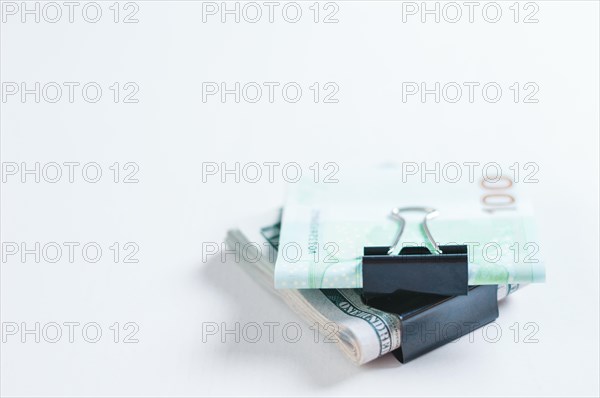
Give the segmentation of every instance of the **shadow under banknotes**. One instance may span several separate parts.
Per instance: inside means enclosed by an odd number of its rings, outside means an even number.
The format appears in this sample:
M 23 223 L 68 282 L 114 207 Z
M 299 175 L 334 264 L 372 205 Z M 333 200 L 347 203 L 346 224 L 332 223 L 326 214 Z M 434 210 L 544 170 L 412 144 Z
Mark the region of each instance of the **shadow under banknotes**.
M 274 361 L 296 372 L 298 368 L 304 370 L 312 383 L 328 386 L 352 377 L 360 372 L 371 371 L 382 367 L 401 366 L 393 357 L 379 359 L 365 366 L 356 366 L 341 352 L 336 343 L 327 342 L 327 338 L 318 333 L 314 326 L 309 325 L 289 308 L 282 299 L 262 286 L 241 268 L 254 266 L 243 262 L 238 265 L 232 257 L 222 262 L 219 256 L 214 256 L 210 262 L 201 265 L 200 277 L 209 281 L 213 289 L 209 292 L 205 292 L 221 302 L 220 306 L 228 310 L 224 313 L 214 340 L 222 344 L 224 351 L 231 352 L 232 348 L 241 359 L 251 363 L 260 359 Z M 198 331 L 198 337 L 201 342 L 203 331 Z M 227 328 L 227 332 L 223 334 L 223 328 Z

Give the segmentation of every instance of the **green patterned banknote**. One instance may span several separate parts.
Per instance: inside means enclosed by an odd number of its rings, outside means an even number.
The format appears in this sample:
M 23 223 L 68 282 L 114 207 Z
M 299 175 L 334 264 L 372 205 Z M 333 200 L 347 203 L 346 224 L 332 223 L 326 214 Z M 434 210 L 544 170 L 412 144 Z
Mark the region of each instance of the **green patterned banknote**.
M 469 256 L 469 285 L 543 282 L 545 278 L 544 266 L 540 257 L 539 244 L 535 237 L 532 212 L 517 184 L 505 177 L 495 181 L 433 182 L 423 183 L 419 181 L 402 183 L 394 170 L 380 170 L 370 174 L 355 173 L 351 181 L 345 179 L 335 183 L 318 183 L 308 180 L 289 185 L 282 221 L 279 248 L 275 271 L 275 288 L 362 288 L 361 258 L 364 246 L 392 246 L 401 229 L 398 220 L 390 216 L 392 209 L 418 206 L 436 208 L 438 215 L 427 222 L 432 237 L 438 245 L 467 244 Z M 433 252 L 435 247 L 429 240 L 423 227 L 424 212 L 414 211 L 403 215 L 406 221 L 399 246 L 426 246 Z

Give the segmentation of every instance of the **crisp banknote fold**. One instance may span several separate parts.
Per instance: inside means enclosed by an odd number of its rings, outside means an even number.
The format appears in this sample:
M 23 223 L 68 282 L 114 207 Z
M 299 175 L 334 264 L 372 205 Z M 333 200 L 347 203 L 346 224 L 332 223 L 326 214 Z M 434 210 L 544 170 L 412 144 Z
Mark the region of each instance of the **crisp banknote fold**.
M 545 281 L 545 272 L 535 235 L 532 208 L 519 187 L 505 176 L 483 181 L 435 182 L 423 183 L 419 181 L 402 183 L 394 170 L 379 170 L 375 173 L 356 173 L 351 180 L 341 180 L 335 184 L 318 183 L 305 179 L 289 186 L 282 222 L 280 250 L 275 269 L 275 285 L 277 289 L 362 288 L 361 258 L 364 246 L 390 246 L 398 233 L 399 223 L 389 216 L 392 208 L 422 206 L 436 208 L 440 215 L 427 223 L 437 245 L 466 244 L 469 252 L 469 285 L 533 283 Z M 416 213 L 409 216 L 401 239 L 404 246 L 420 246 L 433 247 L 424 232 L 422 222 L 424 215 Z

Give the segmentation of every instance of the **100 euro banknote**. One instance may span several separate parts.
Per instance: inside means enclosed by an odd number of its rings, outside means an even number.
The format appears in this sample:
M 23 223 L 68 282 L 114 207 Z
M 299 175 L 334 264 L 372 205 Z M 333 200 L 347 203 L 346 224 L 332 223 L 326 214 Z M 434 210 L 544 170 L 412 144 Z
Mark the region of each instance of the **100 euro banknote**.
M 362 254 L 365 246 L 392 246 L 399 233 L 400 225 L 390 214 L 393 208 L 424 207 L 436 209 L 438 216 L 426 223 L 435 243 L 430 241 L 423 227 L 423 213 L 407 214 L 401 241 L 402 246 L 426 246 L 434 253 L 435 245 L 462 244 L 468 247 L 469 285 L 543 282 L 545 278 L 544 266 L 540 257 L 539 245 L 534 234 L 533 216 L 530 205 L 509 177 L 500 177 L 478 181 L 411 183 L 402 183 L 394 170 L 379 170 L 375 173 L 355 173 L 350 181 L 346 179 L 329 184 L 303 180 L 289 186 L 283 214 L 279 250 L 275 271 L 275 288 L 362 288 Z

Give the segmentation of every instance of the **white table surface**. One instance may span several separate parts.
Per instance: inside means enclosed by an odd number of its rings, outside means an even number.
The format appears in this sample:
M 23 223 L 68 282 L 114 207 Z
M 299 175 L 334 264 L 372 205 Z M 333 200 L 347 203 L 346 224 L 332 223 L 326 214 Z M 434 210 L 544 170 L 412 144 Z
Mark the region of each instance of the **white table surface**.
M 113 23 L 112 2 L 98 2 L 103 13 L 99 23 L 86 23 L 77 7 L 72 22 L 25 21 L 4 7 L 1 34 L 1 81 L 5 83 L 98 82 L 104 94 L 98 103 L 87 103 L 77 90 L 72 104 L 64 96 L 57 104 L 28 97 L 8 96 L 1 104 L 1 156 L 3 164 L 98 163 L 104 173 L 99 183 L 88 183 L 77 173 L 74 182 L 37 183 L 7 174 L 1 193 L 2 243 L 97 242 L 104 251 L 98 263 L 85 262 L 77 249 L 72 264 L 65 253 L 57 263 L 10 255 L 1 263 L 1 393 L 5 396 L 197 396 L 209 395 L 432 396 L 598 396 L 598 300 L 599 4 L 594 1 L 535 1 L 531 9 L 520 3 L 519 23 L 513 22 L 512 2 L 498 2 L 503 14 L 498 24 L 482 19 L 480 3 L 470 24 L 465 16 L 457 23 L 425 21 L 410 15 L 402 22 L 402 2 L 337 1 L 337 24 L 313 23 L 312 3 L 301 3 L 302 17 L 298 23 L 287 23 L 276 8 L 274 23 L 220 22 L 217 15 L 203 23 L 201 2 L 136 2 L 138 24 Z M 360 368 L 352 364 L 331 344 L 314 343 L 307 325 L 299 343 L 288 343 L 281 338 L 255 343 L 202 339 L 202 324 L 300 322 L 299 318 L 230 262 L 215 256 L 203 263 L 202 242 L 223 242 L 226 231 L 248 216 L 282 205 L 285 181 L 277 174 L 274 182 L 202 180 L 202 163 L 297 162 L 306 173 L 312 163 L 336 162 L 341 171 L 391 162 L 466 162 L 533 163 L 539 166 L 539 183 L 529 184 L 536 212 L 540 245 L 547 269 L 547 283 L 522 289 L 500 306 L 501 339 L 490 344 L 477 332 L 402 366 L 390 355 Z M 300 102 L 288 104 L 278 95 L 273 102 L 202 101 L 202 82 L 297 82 L 304 90 Z M 499 102 L 489 104 L 478 94 L 473 102 L 402 100 L 402 82 L 497 82 L 504 90 Z M 78 328 L 70 343 L 64 322 L 96 323 L 103 333 L 98 343 L 86 342 Z M 138 84 L 137 103 L 114 103 L 109 86 L 114 82 Z M 309 87 L 315 82 L 338 84 L 337 103 L 314 103 Z M 111 244 L 133 242 L 139 247 L 138 263 L 113 262 Z M 111 164 L 137 163 L 137 184 L 113 183 Z M 514 102 L 509 85 L 536 83 L 538 103 Z M 39 343 L 21 330 L 38 324 L 47 331 Z M 138 325 L 137 343 L 123 343 L 128 322 Z M 53 322 L 62 326 L 63 337 L 56 343 L 48 342 Z M 526 323 L 535 324 L 537 343 L 525 343 Z M 537 24 L 521 22 L 537 6 Z M 120 18 L 135 9 L 120 2 Z M 110 326 L 119 323 L 118 343 Z

